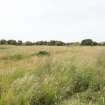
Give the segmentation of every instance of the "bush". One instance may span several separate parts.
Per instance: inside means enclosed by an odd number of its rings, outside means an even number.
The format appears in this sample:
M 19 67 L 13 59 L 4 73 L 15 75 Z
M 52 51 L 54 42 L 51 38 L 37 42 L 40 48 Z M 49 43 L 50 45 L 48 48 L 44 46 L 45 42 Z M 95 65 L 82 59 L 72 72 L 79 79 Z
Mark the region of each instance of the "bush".
M 36 54 L 39 56 L 46 56 L 50 55 L 49 52 L 45 51 L 40 51 Z

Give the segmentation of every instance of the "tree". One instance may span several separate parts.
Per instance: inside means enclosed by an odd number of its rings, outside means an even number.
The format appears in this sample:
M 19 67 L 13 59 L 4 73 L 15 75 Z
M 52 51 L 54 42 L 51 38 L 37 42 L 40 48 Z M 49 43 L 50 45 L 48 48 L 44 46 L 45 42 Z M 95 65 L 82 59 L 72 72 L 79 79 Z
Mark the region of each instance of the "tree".
M 3 45 L 3 44 L 7 44 L 7 41 L 3 39 L 1 41 L 0 39 L 0 44 Z
M 27 41 L 23 44 L 30 46 L 28 45 L 32 45 L 34 44 L 30 41 Z
M 99 43 L 95 42 L 93 42 L 94 47 L 95 46 L 99 45 Z
M 100 42 L 99 45 L 101 46 L 105 46 L 105 42 Z
M 48 42 L 48 45 L 52 45 L 50 46 L 55 45 L 56 41 L 54 40 L 50 40 L 52 41 Z
M 18 40 L 17 45 L 22 45 L 24 43 L 20 40 Z
M 35 45 L 47 45 L 47 41 L 38 41 L 33 44 Z
M 102 45 L 105 46 L 105 42 L 104 41 Z
M 55 45 L 60 46 L 66 45 L 63 43 L 65 42 L 60 41 L 55 41 Z
M 51 40 L 52 41 L 48 42 L 48 45 L 54 46 L 53 45 L 57 46 L 61 46 L 65 45 L 65 43 L 61 41 Z
M 16 45 L 17 44 L 16 40 L 9 40 L 7 41 L 9 45 Z
M 84 39 L 83 41 L 82 39 L 81 45 L 87 45 L 91 46 L 95 43 L 91 40 L 93 39 Z

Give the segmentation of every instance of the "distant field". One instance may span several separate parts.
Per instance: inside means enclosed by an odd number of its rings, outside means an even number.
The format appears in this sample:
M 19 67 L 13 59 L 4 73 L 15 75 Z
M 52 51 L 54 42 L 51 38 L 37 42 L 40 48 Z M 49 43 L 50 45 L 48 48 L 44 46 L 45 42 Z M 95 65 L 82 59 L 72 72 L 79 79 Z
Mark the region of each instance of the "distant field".
M 97 47 L 69 46 L 71 47 L 49 46 L 0 46 L 0 105 L 105 105 L 105 47 L 95 46 Z

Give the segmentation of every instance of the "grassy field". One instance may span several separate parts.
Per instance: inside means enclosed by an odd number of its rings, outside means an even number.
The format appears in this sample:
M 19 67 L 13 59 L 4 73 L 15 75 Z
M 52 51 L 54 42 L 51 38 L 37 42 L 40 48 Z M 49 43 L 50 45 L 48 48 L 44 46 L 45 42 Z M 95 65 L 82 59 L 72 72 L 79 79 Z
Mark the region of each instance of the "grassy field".
M 67 47 L 45 46 L 0 46 L 0 105 L 105 105 L 105 47 L 86 47 L 74 46 Z

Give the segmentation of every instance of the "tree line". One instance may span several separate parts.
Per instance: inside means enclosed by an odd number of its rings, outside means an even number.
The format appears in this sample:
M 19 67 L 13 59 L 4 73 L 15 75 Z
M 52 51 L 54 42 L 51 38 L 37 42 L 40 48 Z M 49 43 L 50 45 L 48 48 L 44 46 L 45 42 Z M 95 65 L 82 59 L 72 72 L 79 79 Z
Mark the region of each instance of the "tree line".
M 50 40 L 52 41 L 40 41 L 34 42 L 28 41 L 24 42 L 21 40 L 15 41 L 17 40 L 9 40 L 1 39 L 0 41 L 0 45 L 24 45 L 28 46 L 33 45 L 42 45 L 55 46 L 64 46 L 75 45 L 88 46 L 98 46 L 96 45 L 100 46 L 98 45 L 103 46 L 105 46 L 105 42 L 98 42 L 94 41 L 91 39 L 85 39 L 80 42 L 72 42 L 66 43 L 62 41 Z

